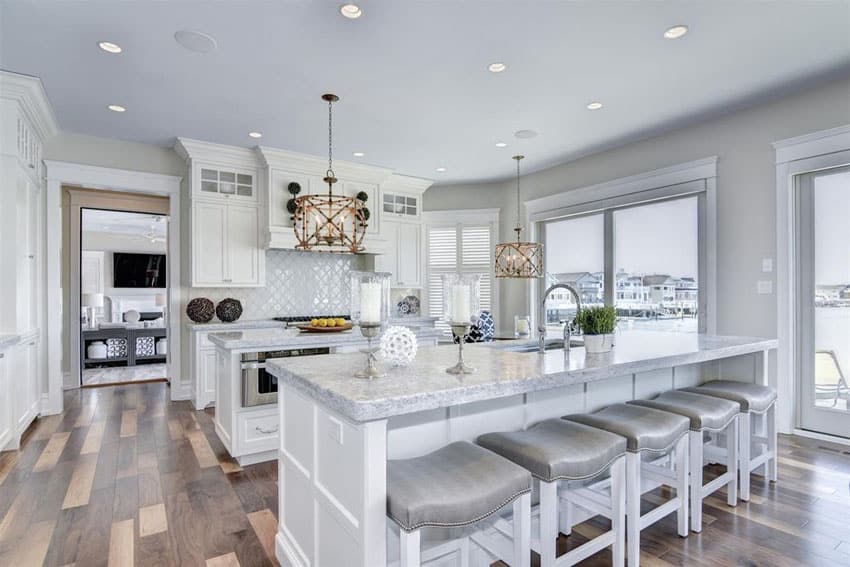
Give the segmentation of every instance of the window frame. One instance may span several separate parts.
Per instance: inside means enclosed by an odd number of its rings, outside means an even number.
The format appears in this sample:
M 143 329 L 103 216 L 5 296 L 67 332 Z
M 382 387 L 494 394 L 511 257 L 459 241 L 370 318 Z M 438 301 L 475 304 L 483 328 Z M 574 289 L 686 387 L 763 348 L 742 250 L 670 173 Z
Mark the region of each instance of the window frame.
M 545 223 L 597 213 L 604 214 L 604 270 L 605 276 L 604 301 L 606 305 L 613 305 L 615 292 L 614 263 L 614 211 L 659 202 L 694 196 L 698 198 L 698 243 L 699 333 L 717 334 L 716 310 L 716 260 L 717 242 L 716 219 L 716 157 L 703 159 L 576 189 L 526 202 L 527 220 L 533 234 L 545 246 Z M 535 328 L 537 324 L 539 301 L 545 291 L 545 280 L 541 279 L 532 289 L 529 305 Z

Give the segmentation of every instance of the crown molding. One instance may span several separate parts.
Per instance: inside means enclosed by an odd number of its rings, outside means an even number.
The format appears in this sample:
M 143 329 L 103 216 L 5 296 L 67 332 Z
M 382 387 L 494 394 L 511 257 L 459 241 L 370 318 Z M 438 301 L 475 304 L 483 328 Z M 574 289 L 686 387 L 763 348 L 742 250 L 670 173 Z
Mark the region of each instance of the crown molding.
M 394 191 L 419 194 L 420 195 L 433 185 L 434 181 L 429 179 L 420 178 L 393 173 L 382 185 L 382 190 L 387 191 Z
M 56 118 L 40 78 L 0 70 L 0 98 L 16 101 L 21 111 L 42 140 L 55 136 L 59 131 Z
M 327 158 L 264 146 L 257 146 L 257 152 L 263 165 L 272 169 L 284 169 L 288 171 L 311 175 L 318 175 L 323 176 L 327 170 Z M 393 173 L 391 169 L 339 160 L 334 162 L 334 171 L 337 177 L 347 181 L 367 183 L 382 183 Z
M 236 166 L 255 168 L 262 164 L 258 158 L 256 150 L 247 148 L 238 147 L 186 138 L 178 137 L 172 149 L 185 161 L 196 160 L 204 160 Z

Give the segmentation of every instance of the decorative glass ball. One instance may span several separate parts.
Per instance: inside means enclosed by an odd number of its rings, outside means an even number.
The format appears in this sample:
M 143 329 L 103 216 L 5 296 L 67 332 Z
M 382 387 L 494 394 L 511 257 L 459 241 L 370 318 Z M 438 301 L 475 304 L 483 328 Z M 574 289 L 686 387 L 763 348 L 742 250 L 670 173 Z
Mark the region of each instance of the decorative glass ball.
M 412 362 L 416 355 L 418 344 L 415 334 L 409 328 L 401 326 L 392 326 L 385 331 L 380 342 L 380 352 L 383 359 L 395 366 L 407 366 Z

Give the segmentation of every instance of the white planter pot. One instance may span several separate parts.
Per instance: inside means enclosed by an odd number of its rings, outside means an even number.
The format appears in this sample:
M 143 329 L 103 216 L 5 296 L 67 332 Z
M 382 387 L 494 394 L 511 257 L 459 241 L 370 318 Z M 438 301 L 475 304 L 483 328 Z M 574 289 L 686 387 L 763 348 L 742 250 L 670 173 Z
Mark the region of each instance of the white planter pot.
M 603 334 L 601 335 L 584 335 L 584 345 L 587 354 L 597 354 L 610 352 L 614 344 L 614 334 Z

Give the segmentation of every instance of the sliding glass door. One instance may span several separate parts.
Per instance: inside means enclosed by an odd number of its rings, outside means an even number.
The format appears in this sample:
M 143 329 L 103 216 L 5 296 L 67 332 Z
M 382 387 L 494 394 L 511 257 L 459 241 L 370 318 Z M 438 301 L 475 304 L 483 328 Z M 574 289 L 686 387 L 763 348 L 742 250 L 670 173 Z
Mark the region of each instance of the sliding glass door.
M 850 167 L 802 175 L 797 178 L 797 204 L 798 288 L 797 306 L 800 324 L 798 367 L 799 422 L 802 429 L 850 438 L 850 387 L 848 383 L 850 368 Z

